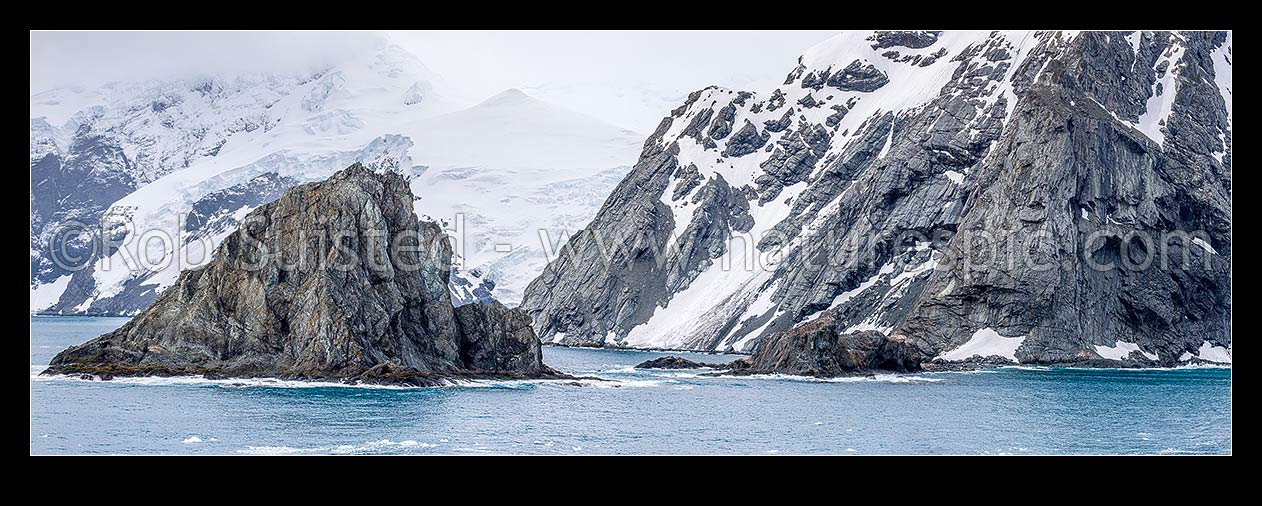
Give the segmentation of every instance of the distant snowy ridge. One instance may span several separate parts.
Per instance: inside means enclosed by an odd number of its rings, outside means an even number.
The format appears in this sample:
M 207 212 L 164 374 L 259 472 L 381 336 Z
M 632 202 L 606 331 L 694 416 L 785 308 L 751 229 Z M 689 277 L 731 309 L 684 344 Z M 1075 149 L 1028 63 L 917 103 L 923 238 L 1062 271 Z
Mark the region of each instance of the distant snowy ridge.
M 446 83 L 408 52 L 384 42 L 370 52 L 332 67 L 304 73 L 225 76 L 112 84 L 96 89 L 56 89 L 31 96 L 32 232 L 31 310 L 57 313 L 131 314 L 144 307 L 184 269 L 206 262 L 213 248 L 260 199 L 282 186 L 321 179 L 354 162 L 411 175 L 417 213 L 449 223 L 449 231 L 463 233 L 464 263 L 451 287 L 458 303 L 493 296 L 514 305 L 523 287 L 545 263 L 535 228 L 571 231 L 582 227 L 636 157 L 643 137 L 511 90 L 469 108 L 445 95 Z M 102 238 L 91 233 L 65 241 L 66 231 L 75 223 L 105 224 L 110 255 L 101 248 Z M 458 285 L 474 270 L 497 288 L 475 297 Z M 50 250 L 52 243 L 69 244 L 69 253 Z M 463 229 L 453 229 L 456 213 L 462 213 Z M 153 236 L 173 237 L 163 248 Z M 190 213 L 198 214 L 194 228 L 188 228 Z

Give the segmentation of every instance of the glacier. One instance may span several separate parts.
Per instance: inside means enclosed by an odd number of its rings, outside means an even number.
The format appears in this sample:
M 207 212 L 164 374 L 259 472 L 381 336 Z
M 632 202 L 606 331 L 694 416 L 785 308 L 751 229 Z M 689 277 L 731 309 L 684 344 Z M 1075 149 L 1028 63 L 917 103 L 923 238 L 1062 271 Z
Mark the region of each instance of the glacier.
M 31 94 L 32 231 L 31 236 L 31 311 L 64 314 L 134 314 L 174 281 L 180 270 L 204 264 L 210 252 L 265 195 L 274 195 L 278 181 L 285 186 L 322 179 L 354 162 L 406 174 L 416 195 L 415 212 L 443 222 L 461 249 L 453 276 L 453 300 L 462 304 L 492 297 L 514 306 L 526 284 L 548 261 L 546 254 L 594 215 L 603 199 L 634 162 L 644 136 L 511 90 L 472 105 L 414 56 L 383 38 L 372 50 L 325 68 L 290 73 L 194 76 L 164 80 L 110 83 L 96 89 L 63 88 Z M 212 220 L 189 229 L 190 212 L 204 208 Z M 61 258 L 52 243 L 71 251 Z M 552 239 L 548 248 L 541 247 L 541 234 Z M 468 285 L 485 287 L 476 296 Z

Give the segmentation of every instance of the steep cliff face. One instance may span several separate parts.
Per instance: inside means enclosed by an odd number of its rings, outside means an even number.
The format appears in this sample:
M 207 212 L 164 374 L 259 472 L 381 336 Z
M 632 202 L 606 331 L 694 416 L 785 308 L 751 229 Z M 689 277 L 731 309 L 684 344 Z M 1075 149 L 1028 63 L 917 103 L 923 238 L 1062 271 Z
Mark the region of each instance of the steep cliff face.
M 805 52 L 783 85 L 767 96 L 710 88 L 695 93 L 647 140 L 642 157 L 587 228 L 578 233 L 527 291 L 523 304 L 542 340 L 563 344 L 755 351 L 775 333 L 826 319 L 833 336 L 875 332 L 911 346 L 926 360 L 997 356 L 1010 361 L 1060 363 L 1107 359 L 1134 365 L 1168 365 L 1193 360 L 1230 361 L 1231 33 L 1105 32 L 878 32 L 845 34 Z
M 411 208 L 413 197 L 404 178 L 394 173 L 376 173 L 356 164 L 322 182 L 299 185 L 244 217 L 242 227 L 224 239 L 210 265 L 183 272 L 174 286 L 160 294 L 154 304 L 117 330 L 59 353 L 52 361 L 48 373 L 149 374 L 216 374 L 236 376 L 286 376 L 427 384 L 451 375 L 548 376 L 557 374 L 541 362 L 539 344 L 523 314 L 496 303 L 453 308 L 447 288 L 452 247 L 436 223 L 419 221 Z
M 935 355 L 948 352 L 969 342 L 958 329 L 993 328 L 999 335 L 1023 339 L 1014 359 L 1026 363 L 1061 363 L 1106 358 L 1142 365 L 1173 365 L 1206 347 L 1230 348 L 1230 308 L 1231 196 L 1229 147 L 1218 136 L 1229 135 L 1227 109 L 1214 84 L 1212 54 L 1224 41 L 1224 34 L 1186 33 L 1171 37 L 1166 51 L 1191 54 L 1166 70 L 1174 75 L 1170 110 L 1158 135 L 1146 135 L 1144 124 L 1129 124 L 1124 117 L 1152 113 L 1136 106 L 1148 100 L 1144 90 L 1104 70 L 1130 64 L 1123 56 L 1132 49 L 1125 41 L 1090 35 L 1076 43 L 1084 58 L 1054 60 L 1024 95 L 992 156 L 977 168 L 979 184 L 955 238 L 943 254 L 943 268 L 929 279 L 922 296 L 898 330 Z M 1009 269 L 989 259 L 991 249 L 1017 252 Z M 1140 69 L 1154 57 L 1138 54 Z

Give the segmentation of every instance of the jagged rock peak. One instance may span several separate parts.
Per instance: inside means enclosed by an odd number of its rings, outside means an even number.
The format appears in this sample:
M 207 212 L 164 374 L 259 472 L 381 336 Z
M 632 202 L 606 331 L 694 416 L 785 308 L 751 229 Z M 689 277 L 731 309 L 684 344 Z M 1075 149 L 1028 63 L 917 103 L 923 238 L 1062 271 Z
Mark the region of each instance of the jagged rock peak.
M 539 377 L 559 375 L 541 362 L 540 346 L 525 315 L 496 303 L 452 307 L 447 288 L 452 251 L 448 240 L 436 223 L 418 220 L 412 208 L 413 197 L 403 176 L 392 172 L 377 173 L 357 163 L 320 182 L 299 185 L 247 215 L 242 226 L 221 243 L 211 264 L 181 273 L 178 282 L 159 296 L 154 304 L 119 329 L 58 354 L 51 363 L 48 373 L 91 373 L 117 375 L 200 374 L 342 379 L 351 381 L 432 384 L 453 376 Z

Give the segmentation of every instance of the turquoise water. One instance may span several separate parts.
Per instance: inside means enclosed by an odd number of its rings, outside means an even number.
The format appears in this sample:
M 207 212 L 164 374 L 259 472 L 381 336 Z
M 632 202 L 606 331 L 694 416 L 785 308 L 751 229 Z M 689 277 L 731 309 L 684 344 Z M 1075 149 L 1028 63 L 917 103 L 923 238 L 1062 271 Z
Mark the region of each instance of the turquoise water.
M 1231 373 L 1230 369 L 1096 370 L 1010 368 L 976 373 L 942 373 L 824 381 L 784 377 L 744 378 L 697 377 L 696 371 L 636 371 L 630 366 L 666 353 L 545 347 L 545 362 L 562 371 L 611 379 L 576 386 L 559 382 L 503 382 L 439 388 L 370 388 L 259 381 L 244 382 L 149 378 L 105 382 L 35 376 L 59 350 L 111 330 L 127 320 L 119 318 L 35 317 L 31 319 L 31 452 L 38 454 L 382 454 L 1134 454 L 1231 453 Z M 704 362 L 726 362 L 731 356 L 674 353 Z

